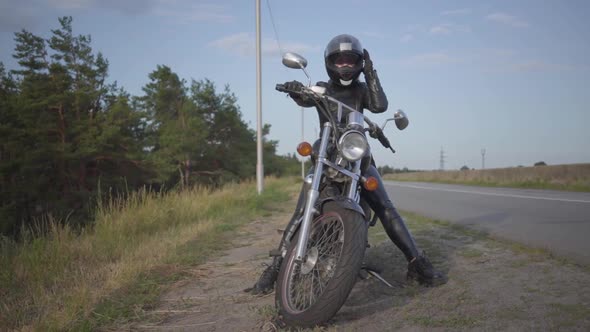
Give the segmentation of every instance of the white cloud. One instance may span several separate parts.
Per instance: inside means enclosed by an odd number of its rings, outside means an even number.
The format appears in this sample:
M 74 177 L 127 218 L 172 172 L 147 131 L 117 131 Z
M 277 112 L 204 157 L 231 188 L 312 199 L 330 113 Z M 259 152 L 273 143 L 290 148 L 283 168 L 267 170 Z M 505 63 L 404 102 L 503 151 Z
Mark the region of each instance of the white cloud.
M 236 52 L 242 55 L 249 55 L 256 50 L 253 44 L 254 42 L 251 36 L 247 33 L 243 32 L 244 33 L 240 33 L 224 37 L 220 39 L 213 41 L 208 45 L 224 50 Z
M 207 22 L 218 23 L 224 23 L 233 22 L 234 18 L 229 5 L 222 5 L 217 3 L 213 0 L 204 1 L 184 0 L 33 0 L 33 5 L 28 5 L 43 10 L 43 7 L 56 8 L 62 10 L 108 10 L 120 13 L 126 15 L 153 15 L 168 18 L 178 23 Z M 20 8 L 26 7 L 25 1 L 13 0 L 1 0 L 8 3 L 7 7 L 12 9 L 12 11 L 18 13 Z
M 525 61 L 517 63 L 511 64 L 509 67 L 510 71 L 525 72 L 554 71 L 566 71 L 576 69 L 576 67 L 571 65 L 563 64 L 550 63 L 542 60 L 528 60 L 530 61 Z
M 563 72 L 590 71 L 590 65 L 586 64 L 559 63 L 541 59 L 528 59 L 522 56 L 518 50 L 511 49 L 491 48 L 482 48 L 478 49 L 465 49 L 458 53 L 451 53 L 447 51 L 442 51 L 418 54 L 394 62 L 405 67 L 432 67 L 459 64 L 475 70 L 483 70 L 484 72 L 505 73 L 526 73 Z
M 489 72 L 512 73 L 550 72 L 583 71 L 590 69 L 590 66 L 582 64 L 574 64 L 558 63 L 540 59 L 527 59 L 522 56 L 518 50 L 511 49 L 484 48 L 476 50 L 471 54 L 467 55 L 470 63 L 477 65 L 485 71 Z
M 363 31 L 362 34 L 363 35 L 370 38 L 382 38 L 386 37 L 382 32 L 374 31 Z
M 51 7 L 68 10 L 91 9 L 105 9 L 126 14 L 134 15 L 148 13 L 155 7 L 159 0 L 127 0 L 123 1 L 115 0 L 49 0 L 48 2 Z
M 49 4 L 54 7 L 64 9 L 72 9 L 85 8 L 89 7 L 93 4 L 94 0 L 48 0 Z
M 17 0 L 11 0 L 7 1 L 0 1 L 0 32 L 7 32 L 12 33 L 24 29 L 29 30 L 37 25 L 38 21 L 37 17 L 40 15 L 40 11 L 35 5 L 29 4 L 24 4 Z
M 452 24 L 453 23 L 444 23 L 436 26 L 432 27 L 429 31 L 430 34 L 439 35 L 448 35 L 453 33 L 454 32 L 470 32 L 471 30 L 468 26 Z
M 415 38 L 414 37 L 413 35 L 408 33 L 401 37 L 400 41 L 404 43 L 406 43 L 411 41 Z
M 451 33 L 450 25 L 448 24 L 440 24 L 442 25 L 435 26 L 431 28 L 429 32 L 432 34 L 445 35 L 447 35 Z
M 518 17 L 501 12 L 498 12 L 487 15 L 486 18 L 487 20 L 502 24 L 507 25 L 514 27 L 529 27 L 529 23 L 525 21 L 518 18 Z
M 518 51 L 511 49 L 492 48 L 488 48 L 484 50 L 490 54 L 496 57 L 501 58 L 508 58 L 518 54 Z
M 187 23 L 200 21 L 218 23 L 228 23 L 234 21 L 234 16 L 230 14 L 230 11 L 228 6 L 214 4 L 200 3 L 193 3 L 193 1 L 171 0 L 160 0 L 153 12 L 157 15 L 171 18 L 181 23 Z
M 400 63 L 407 66 L 432 66 L 448 64 L 458 63 L 463 61 L 463 59 L 450 55 L 445 52 L 433 52 L 429 53 L 425 53 L 412 56 L 406 58 L 401 60 Z
M 444 16 L 457 15 L 466 15 L 471 13 L 473 11 L 469 8 L 460 8 L 462 9 L 446 10 L 441 12 L 440 15 Z
M 243 56 L 251 56 L 255 54 L 255 37 L 245 32 L 241 32 L 218 39 L 209 43 L 209 46 L 223 50 L 236 53 Z M 267 38 L 263 38 L 261 42 L 261 50 L 263 55 L 279 55 L 280 51 L 276 41 L 273 39 Z M 307 44 L 295 42 L 286 42 L 281 45 L 285 52 L 289 51 L 290 52 L 303 53 L 312 49 L 314 49 L 314 47 Z

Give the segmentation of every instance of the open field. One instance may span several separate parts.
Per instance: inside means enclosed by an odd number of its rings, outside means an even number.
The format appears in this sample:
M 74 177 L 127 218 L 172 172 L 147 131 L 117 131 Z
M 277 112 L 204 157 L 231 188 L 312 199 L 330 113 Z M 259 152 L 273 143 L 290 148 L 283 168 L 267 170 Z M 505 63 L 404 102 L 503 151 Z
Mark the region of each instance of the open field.
M 392 174 L 388 174 L 383 177 L 387 180 L 434 182 L 486 186 L 494 186 L 524 188 L 539 189 L 549 189 L 579 191 L 590 191 L 590 164 L 572 164 L 570 165 L 562 165 L 490 169 L 480 170 L 448 171 L 432 171 Z

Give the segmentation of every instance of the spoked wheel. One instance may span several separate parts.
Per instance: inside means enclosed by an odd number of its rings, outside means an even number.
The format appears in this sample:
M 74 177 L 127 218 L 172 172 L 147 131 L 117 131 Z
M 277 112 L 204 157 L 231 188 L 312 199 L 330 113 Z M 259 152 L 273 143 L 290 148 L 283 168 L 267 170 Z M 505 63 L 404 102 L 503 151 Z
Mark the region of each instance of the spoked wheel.
M 303 262 L 295 262 L 295 250 L 297 237 L 293 240 L 281 267 L 277 282 L 276 301 L 283 321 L 290 326 L 310 327 L 326 321 L 334 315 L 342 306 L 355 283 L 362 261 L 366 247 L 367 227 L 361 215 L 356 212 L 345 209 L 333 202 L 328 202 L 324 208 L 324 213 L 313 221 L 307 246 L 307 255 Z
M 344 241 L 344 225 L 339 215 L 333 213 L 324 215 L 314 223 L 311 233 L 305 262 L 300 264 L 290 264 L 292 271 L 289 275 L 287 294 L 287 299 L 290 308 L 300 312 L 306 310 L 314 304 L 326 288 L 329 280 L 333 277 L 336 264 L 340 259 L 342 252 L 342 248 Z

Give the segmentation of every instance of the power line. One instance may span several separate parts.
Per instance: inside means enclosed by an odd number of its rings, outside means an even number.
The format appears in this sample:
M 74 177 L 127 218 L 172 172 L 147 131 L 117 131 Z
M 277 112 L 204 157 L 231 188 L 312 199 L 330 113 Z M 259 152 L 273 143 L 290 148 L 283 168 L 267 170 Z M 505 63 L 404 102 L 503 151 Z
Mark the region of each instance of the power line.
M 270 5 L 269 0 L 266 0 L 266 2 L 270 17 L 272 26 L 274 31 L 276 41 L 279 48 L 280 55 L 282 58 L 283 52 L 284 54 L 283 49 L 281 45 L 276 27 L 274 19 Z

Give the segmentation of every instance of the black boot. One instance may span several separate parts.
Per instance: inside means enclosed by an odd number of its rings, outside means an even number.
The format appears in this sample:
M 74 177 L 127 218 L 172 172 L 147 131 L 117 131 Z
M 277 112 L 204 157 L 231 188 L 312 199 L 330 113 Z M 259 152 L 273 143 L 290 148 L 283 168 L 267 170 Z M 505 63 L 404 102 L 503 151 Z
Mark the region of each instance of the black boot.
M 422 255 L 419 256 L 410 261 L 408 265 L 407 279 L 417 280 L 421 284 L 427 286 L 438 286 L 446 283 L 449 279 L 441 272 L 436 270 L 423 252 Z
M 280 267 L 283 257 L 279 256 L 274 258 L 272 263 L 264 270 L 255 285 L 253 287 L 243 290 L 246 292 L 248 292 L 254 295 L 263 295 L 271 293 L 274 289 L 274 286 L 277 279 Z

